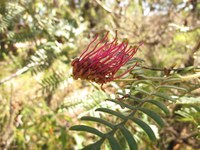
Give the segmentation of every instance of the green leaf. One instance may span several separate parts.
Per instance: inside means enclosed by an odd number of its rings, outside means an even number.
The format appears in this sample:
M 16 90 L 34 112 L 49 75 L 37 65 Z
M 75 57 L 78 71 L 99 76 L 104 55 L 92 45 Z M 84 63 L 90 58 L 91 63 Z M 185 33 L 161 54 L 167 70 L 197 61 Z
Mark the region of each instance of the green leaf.
M 149 85 L 155 88 L 155 87 L 154 83 L 150 80 L 140 80 L 136 81 L 131 85 L 134 87 L 136 87 L 132 85 L 135 85 L 140 84 L 142 83 L 148 85 Z
M 70 126 L 70 130 L 81 131 L 83 131 L 91 133 L 96 135 L 100 137 L 104 137 L 104 134 L 96 129 L 94 128 L 83 125 L 76 125 L 71 127 Z
M 137 118 L 131 118 L 132 122 L 133 121 L 145 131 L 145 132 L 152 141 L 156 141 L 156 137 L 152 129 L 150 128 L 152 127 L 148 127 L 150 126 L 141 120 Z
M 99 108 L 95 110 L 98 111 L 99 111 L 108 113 L 116 116 L 124 120 L 126 119 L 126 116 L 125 116 L 118 112 L 105 108 Z
M 128 143 L 130 150 L 137 150 L 138 149 L 137 144 L 134 138 L 133 137 L 133 136 L 130 131 L 123 126 L 120 126 L 120 129 L 122 133 L 125 137 Z
M 108 100 L 118 104 L 123 107 L 130 108 L 128 109 L 135 110 L 136 108 L 130 105 L 126 104 L 121 101 L 118 100 L 118 101 L 111 99 L 106 99 Z
M 172 83 L 172 82 L 176 83 L 181 82 L 181 78 L 170 78 L 168 79 L 167 79 L 163 82 L 166 83 Z
M 143 100 L 137 97 L 131 95 L 129 96 L 131 100 L 133 100 L 137 102 L 143 102 Z
M 67 143 L 67 139 L 68 135 L 66 132 L 65 128 L 63 127 L 60 128 L 60 133 L 59 140 L 60 140 L 62 144 L 62 148 L 64 149 Z
M 173 102 L 177 101 L 173 98 L 165 94 L 160 92 L 155 92 L 157 93 L 151 94 L 159 97 L 160 97 L 164 99 L 169 100 Z
M 112 136 L 108 136 L 107 138 L 109 142 L 112 149 L 113 150 L 123 150 L 117 140 Z
M 103 143 L 105 139 L 102 139 L 92 144 L 88 145 L 81 150 L 101 150 L 101 146 Z
M 136 88 L 135 89 L 135 90 L 142 93 L 143 94 L 150 95 L 152 93 L 148 93 L 150 92 L 144 90 L 144 89 L 138 87 Z
M 190 66 L 188 67 L 187 67 L 180 71 L 180 75 L 181 73 L 184 74 L 195 69 L 195 66 Z
M 114 128 L 114 126 L 110 123 L 100 118 L 93 117 L 87 116 L 85 116 L 80 119 L 82 120 L 92 121 L 103 124 L 111 128 Z
M 143 80 L 147 79 L 145 80 L 152 80 L 150 81 L 154 80 L 155 81 L 166 80 L 166 77 L 158 77 L 152 76 L 140 75 L 139 77 L 143 78 Z
M 192 97 L 184 96 L 180 98 L 178 102 L 177 100 L 177 104 L 185 104 L 192 105 L 190 104 L 198 106 L 200 105 L 200 98 L 198 97 Z
M 167 115 L 170 113 L 168 109 L 163 103 L 156 100 L 147 100 L 146 102 L 152 103 L 153 104 L 160 108 L 163 112 Z
M 162 86 L 157 86 L 157 88 L 161 88 L 170 89 L 174 89 L 181 90 L 187 92 L 188 90 L 184 88 L 171 85 L 160 85 Z
M 159 115 L 153 111 L 146 108 L 139 108 L 137 109 L 143 112 L 153 119 L 160 127 L 163 127 L 164 126 L 164 122 L 163 121 Z
M 138 57 L 135 57 L 129 61 L 128 60 L 128 65 L 130 62 L 131 65 L 136 62 L 144 62 L 146 61 Z

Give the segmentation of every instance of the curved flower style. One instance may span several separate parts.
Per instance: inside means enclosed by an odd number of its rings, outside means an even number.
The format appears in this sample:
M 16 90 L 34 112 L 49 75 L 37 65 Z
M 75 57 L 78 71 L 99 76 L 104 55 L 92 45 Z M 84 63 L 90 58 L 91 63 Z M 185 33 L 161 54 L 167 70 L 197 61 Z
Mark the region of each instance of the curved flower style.
M 115 75 L 120 68 L 122 66 L 126 64 L 134 55 L 137 51 L 139 47 L 141 45 L 132 47 L 132 46 L 128 47 L 128 42 L 126 42 L 118 43 L 116 38 L 111 42 L 108 41 L 108 32 L 104 37 L 95 44 L 91 50 L 89 50 L 92 46 L 93 43 L 97 40 L 98 36 L 96 36 L 94 40 L 88 45 L 87 49 L 83 52 L 79 58 L 75 58 L 72 62 L 71 64 L 73 67 L 73 78 L 76 79 L 81 78 L 79 79 L 84 79 L 92 81 L 98 83 L 103 84 L 107 82 L 113 81 L 113 80 L 121 77 L 126 74 L 131 70 L 138 64 L 136 63 L 131 67 L 123 73 L 121 75 L 115 76 Z

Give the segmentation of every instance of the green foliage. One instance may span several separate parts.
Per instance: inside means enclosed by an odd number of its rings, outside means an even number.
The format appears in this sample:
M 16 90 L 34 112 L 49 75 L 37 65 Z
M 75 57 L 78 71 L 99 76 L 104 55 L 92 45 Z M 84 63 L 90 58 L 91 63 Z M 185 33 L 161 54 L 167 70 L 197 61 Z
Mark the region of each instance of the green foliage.
M 200 4 L 196 1 L 182 1 L 178 0 L 168 1 L 131 1 L 123 0 L 119 1 L 101 0 L 62 0 L 46 1 L 0 0 L 0 7 L 0 113 L 0 149 L 56 149 L 60 150 L 65 149 L 99 149 L 112 150 L 128 149 L 132 150 L 141 149 L 174 149 L 178 147 L 182 149 L 199 149 L 200 138 L 199 130 L 200 126 L 199 91 L 200 85 L 199 80 L 200 74 L 200 55 L 199 50 L 200 28 L 198 22 L 200 15 Z M 115 38 L 116 29 L 118 41 L 127 41 L 132 45 L 143 42 L 134 59 L 128 62 L 118 73 L 123 73 L 127 68 L 138 62 L 137 66 L 127 75 L 122 78 L 106 84 L 102 87 L 105 91 L 101 90 L 101 86 L 86 81 L 74 80 L 71 76 L 71 67 L 70 62 L 84 50 L 96 34 L 102 36 L 108 31 L 110 32 L 109 39 Z
M 53 43 L 46 43 L 44 44 L 39 46 L 37 51 L 36 51 L 34 55 L 32 55 L 29 61 L 29 64 L 33 64 L 33 68 L 32 69 L 33 73 L 37 73 L 49 68 L 57 58 L 61 52 L 61 50 L 58 45 L 59 44 Z
M 164 84 L 168 79 L 163 80 L 163 78 L 159 77 L 158 78 L 154 77 L 155 81 L 146 82 L 143 79 L 130 83 L 127 89 L 130 93 L 119 93 L 122 98 L 110 99 L 106 100 L 114 103 L 110 105 L 116 105 L 115 109 L 106 108 L 100 107 L 95 110 L 101 114 L 107 113 L 106 117 L 100 118 L 85 116 L 80 119 L 86 121 L 91 121 L 97 123 L 98 128 L 94 127 L 85 126 L 81 125 L 73 126 L 69 129 L 73 130 L 89 132 L 99 137 L 97 142 L 91 144 L 82 149 L 104 149 L 103 144 L 107 141 L 110 145 L 112 149 L 123 149 L 120 140 L 116 138 L 116 133 L 120 131 L 127 142 L 129 149 L 138 149 L 137 142 L 136 138 L 138 138 L 135 134 L 139 131 L 136 126 L 137 125 L 142 129 L 144 133 L 146 133 L 151 141 L 155 142 L 157 138 L 151 126 L 154 125 L 154 122 L 159 126 L 163 128 L 165 124 L 162 118 L 163 115 L 157 112 L 163 111 L 166 115 L 170 114 L 169 110 L 166 106 L 167 103 L 173 102 L 175 103 L 179 97 L 178 98 L 176 94 L 176 100 L 170 92 L 174 90 L 186 91 L 188 90 L 183 87 L 172 85 Z M 99 131 L 100 127 L 101 126 L 107 129 L 103 132 Z M 145 120 L 143 117 L 141 120 L 141 116 L 148 116 Z M 145 135 L 141 134 L 140 133 L 139 138 Z M 134 130 L 131 130 L 130 126 L 134 128 Z M 174 78 L 178 78 L 171 76 L 170 79 Z M 159 82 L 160 84 L 156 83 Z
M 56 73 L 54 72 L 53 74 L 48 77 L 43 79 L 41 83 L 42 89 L 44 93 L 50 90 L 50 91 L 54 91 L 56 88 L 57 90 L 57 88 L 61 82 L 65 80 L 66 79 L 62 77 L 65 77 L 61 74 Z

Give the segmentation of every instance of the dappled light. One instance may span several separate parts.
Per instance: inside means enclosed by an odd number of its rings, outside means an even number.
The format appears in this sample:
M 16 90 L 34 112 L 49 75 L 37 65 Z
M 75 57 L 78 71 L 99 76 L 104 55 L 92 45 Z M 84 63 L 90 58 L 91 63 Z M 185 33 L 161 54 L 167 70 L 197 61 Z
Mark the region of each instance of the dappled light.
M 159 0 L 55 0 L 51 1 L 27 0 L 0 0 L 0 7 L 0 142 L 0 150 L 77 150 L 81 149 L 88 150 L 200 150 L 200 0 L 173 0 L 169 1 Z

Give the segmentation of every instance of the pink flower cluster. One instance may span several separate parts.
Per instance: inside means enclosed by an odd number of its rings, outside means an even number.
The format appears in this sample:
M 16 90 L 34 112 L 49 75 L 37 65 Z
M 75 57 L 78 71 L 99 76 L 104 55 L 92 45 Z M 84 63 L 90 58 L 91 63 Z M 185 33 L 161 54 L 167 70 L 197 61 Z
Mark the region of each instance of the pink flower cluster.
M 126 42 L 118 43 L 117 38 L 110 42 L 108 41 L 108 37 L 109 31 L 101 40 L 97 40 L 99 36 L 96 36 L 94 40 L 90 43 L 85 51 L 81 54 L 79 58 L 75 58 L 72 62 L 73 70 L 73 76 L 74 80 L 79 78 L 84 80 L 84 79 L 92 81 L 98 83 L 103 84 L 107 82 L 109 82 L 121 77 L 126 74 L 134 68 L 137 64 L 137 63 L 133 64 L 133 66 L 131 67 L 123 73 L 119 75 L 116 75 L 117 71 L 131 59 L 137 51 L 139 47 L 141 44 L 138 46 L 128 46 L 128 42 Z

